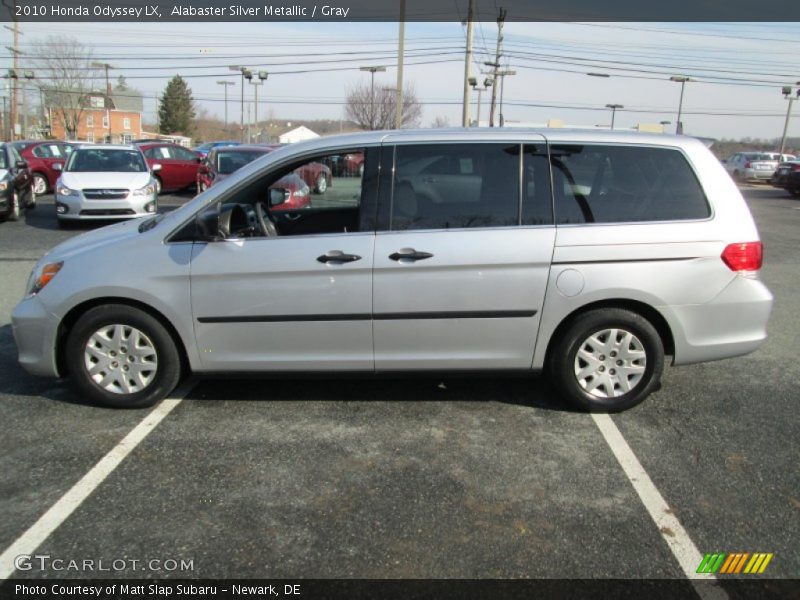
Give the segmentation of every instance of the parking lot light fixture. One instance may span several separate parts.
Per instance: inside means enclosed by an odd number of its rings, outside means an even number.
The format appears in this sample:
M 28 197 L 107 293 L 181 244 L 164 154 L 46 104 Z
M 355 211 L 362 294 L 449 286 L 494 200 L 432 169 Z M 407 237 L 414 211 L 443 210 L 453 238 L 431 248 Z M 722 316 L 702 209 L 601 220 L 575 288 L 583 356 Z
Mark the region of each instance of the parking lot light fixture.
M 245 78 L 252 79 L 252 72 L 247 67 L 236 65 L 232 65 L 228 68 L 233 71 L 238 71 L 241 75 L 241 103 L 240 126 L 241 141 L 245 141 L 244 124 L 244 82 Z
M 612 109 L 611 130 L 614 130 L 615 120 L 615 114 L 617 109 L 621 109 L 625 107 L 624 106 L 620 104 L 605 104 L 606 108 Z
M 687 76 L 671 76 L 670 81 L 681 83 L 681 88 L 678 111 L 676 125 L 676 134 L 683 134 L 683 125 L 681 120 L 682 110 L 682 105 L 684 93 L 685 83 L 688 82 L 694 81 L 693 79 Z
M 365 72 L 370 72 L 371 76 L 370 111 L 370 129 L 375 130 L 375 106 L 374 83 L 374 77 L 376 72 L 386 72 L 386 66 L 363 66 L 358 69 Z
M 796 96 L 792 97 L 792 90 L 791 86 L 783 86 L 782 91 L 784 98 L 788 100 L 788 104 L 779 155 L 779 162 L 781 162 L 784 153 L 787 134 L 791 113 L 793 103 L 796 97 L 800 99 L 800 81 L 796 82 L 797 87 Z

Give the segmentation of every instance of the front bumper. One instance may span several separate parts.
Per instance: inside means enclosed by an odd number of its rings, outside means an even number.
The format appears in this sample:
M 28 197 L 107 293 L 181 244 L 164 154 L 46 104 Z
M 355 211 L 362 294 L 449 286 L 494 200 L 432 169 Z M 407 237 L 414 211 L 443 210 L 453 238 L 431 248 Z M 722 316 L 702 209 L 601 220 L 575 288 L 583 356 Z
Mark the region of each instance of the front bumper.
M 57 217 L 61 220 L 96 220 L 119 219 L 132 219 L 157 213 L 157 195 L 135 196 L 131 193 L 127 198 L 110 200 L 99 200 L 87 199 L 82 196 L 64 196 L 60 194 L 56 196 Z
M 58 326 L 58 319 L 47 311 L 38 296 L 32 296 L 24 299 L 16 306 L 12 313 L 12 332 L 18 348 L 20 364 L 26 371 L 34 375 L 54 377 L 59 377 L 56 358 L 56 346 Z

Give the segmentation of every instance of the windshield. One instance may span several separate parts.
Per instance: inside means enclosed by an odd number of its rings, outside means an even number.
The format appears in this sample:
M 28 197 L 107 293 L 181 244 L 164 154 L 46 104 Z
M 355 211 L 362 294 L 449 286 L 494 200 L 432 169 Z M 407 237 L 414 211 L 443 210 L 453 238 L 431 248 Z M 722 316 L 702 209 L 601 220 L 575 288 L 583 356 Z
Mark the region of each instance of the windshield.
M 64 171 L 71 172 L 147 172 L 147 166 L 142 155 L 138 150 L 126 149 L 75 149 L 71 154 Z
M 225 150 L 217 152 L 215 163 L 216 170 L 221 174 L 230 174 L 249 163 L 262 156 L 268 153 L 268 150 L 262 151 L 230 150 Z

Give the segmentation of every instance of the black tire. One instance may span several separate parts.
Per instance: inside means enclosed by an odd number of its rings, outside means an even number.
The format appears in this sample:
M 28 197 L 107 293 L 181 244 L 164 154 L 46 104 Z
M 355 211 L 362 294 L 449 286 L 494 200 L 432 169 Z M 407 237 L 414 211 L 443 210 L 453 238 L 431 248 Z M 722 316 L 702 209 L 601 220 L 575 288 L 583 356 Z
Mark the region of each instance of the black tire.
M 548 368 L 555 387 L 564 398 L 581 410 L 592 412 L 619 412 L 637 405 L 658 387 L 664 364 L 664 350 L 662 340 L 653 325 L 639 314 L 624 309 L 610 308 L 592 310 L 576 317 L 560 338 L 556 340 L 548 356 Z M 610 396 L 607 385 L 603 391 L 598 384 L 595 393 L 588 392 L 578 380 L 576 369 L 581 363 L 589 367 L 589 362 L 578 358 L 578 353 L 591 336 L 609 329 L 619 329 L 632 334 L 644 352 L 645 363 L 643 373 L 628 392 Z M 620 355 L 603 353 L 598 357 L 603 359 L 598 371 L 607 371 L 608 376 L 615 375 L 617 361 L 623 362 Z M 583 378 L 587 386 L 591 385 L 594 375 Z M 637 365 L 641 367 L 641 359 L 637 359 Z M 609 340 L 608 335 L 599 339 Z M 618 390 L 618 384 L 614 383 L 614 388 Z M 607 381 L 617 381 L 619 377 Z
M 156 196 L 161 195 L 163 187 L 160 177 L 156 176 L 154 176 L 155 183 L 156 187 Z
M 9 204 L 8 211 L 6 217 L 7 221 L 19 221 L 21 214 L 21 210 L 20 201 L 18 193 L 14 190 L 10 199 L 9 200 Z
M 29 188 L 27 197 L 25 205 L 26 210 L 34 210 L 36 206 L 37 196 L 32 183 L 30 188 Z
M 181 373 L 181 360 L 176 344 L 167 330 L 156 318 L 141 310 L 130 306 L 110 304 L 92 308 L 81 316 L 68 335 L 65 350 L 66 362 L 69 376 L 81 394 L 102 405 L 119 408 L 140 408 L 150 406 L 167 396 L 179 382 Z M 112 392 L 102 387 L 90 376 L 85 363 L 86 348 L 91 337 L 104 328 L 119 324 L 127 328 L 135 328 L 145 335 L 151 344 L 157 359 L 157 367 L 149 382 L 140 390 L 133 393 Z M 129 351 L 123 352 L 122 347 L 128 348 L 124 341 L 120 347 L 114 369 L 121 368 L 127 364 L 120 358 L 127 355 L 131 361 L 142 360 Z
M 322 173 L 317 177 L 314 188 L 314 192 L 317 194 L 324 194 L 327 189 L 328 185 L 326 174 Z
M 789 193 L 794 197 L 800 197 L 800 188 L 796 188 L 789 190 Z

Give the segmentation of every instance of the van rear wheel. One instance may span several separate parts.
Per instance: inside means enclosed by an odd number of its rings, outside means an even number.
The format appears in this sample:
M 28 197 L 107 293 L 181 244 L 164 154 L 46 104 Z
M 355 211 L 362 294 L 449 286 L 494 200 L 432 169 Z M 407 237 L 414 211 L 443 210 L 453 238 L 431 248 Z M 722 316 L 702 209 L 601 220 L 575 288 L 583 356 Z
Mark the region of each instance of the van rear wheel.
M 662 340 L 653 325 L 639 314 L 623 309 L 596 309 L 578 316 L 556 343 L 550 354 L 550 373 L 555 386 L 564 398 L 580 409 L 592 412 L 619 412 L 639 404 L 658 386 L 664 365 L 664 352 Z
M 73 327 L 67 339 L 65 356 L 70 377 L 80 392 L 96 402 L 110 407 L 139 408 L 149 406 L 169 395 L 180 379 L 180 357 L 174 341 L 164 326 L 151 315 L 137 308 L 121 305 L 101 305 L 86 312 Z

